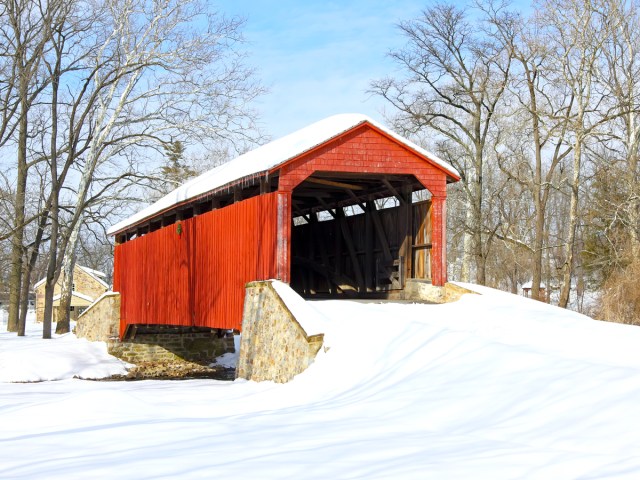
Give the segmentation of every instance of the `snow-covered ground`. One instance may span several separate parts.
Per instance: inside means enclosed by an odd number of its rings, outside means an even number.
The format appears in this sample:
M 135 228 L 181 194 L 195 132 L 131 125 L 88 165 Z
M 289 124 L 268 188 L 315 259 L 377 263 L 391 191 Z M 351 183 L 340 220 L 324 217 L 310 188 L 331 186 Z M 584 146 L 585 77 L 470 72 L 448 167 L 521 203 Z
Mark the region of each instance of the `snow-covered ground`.
M 326 346 L 312 366 L 288 384 L 200 380 L 180 381 L 97 382 L 68 378 L 70 368 L 82 370 L 82 377 L 103 370 L 104 352 L 90 351 L 71 336 L 48 341 L 28 339 L 30 355 L 24 355 L 23 339 L 0 335 L 0 371 L 5 378 L 33 379 L 38 368 L 60 369 L 60 381 L 24 384 L 0 383 L 0 479 L 172 478 L 293 479 L 565 479 L 640 478 L 640 328 L 599 322 L 574 313 L 508 294 L 477 287 L 484 295 L 466 295 L 456 303 L 445 305 L 372 304 L 340 301 L 312 302 L 308 306 L 316 311 L 314 322 L 325 322 Z M 38 358 L 55 343 L 65 346 L 42 362 Z M 38 377 L 53 378 L 49 372 Z
M 15 333 L 6 332 L 6 312 L 1 312 L 0 317 L 0 382 L 34 382 L 66 379 L 75 377 L 82 378 L 100 378 L 126 373 L 127 364 L 108 354 L 106 344 L 102 342 L 90 342 L 85 339 L 77 339 L 74 334 L 54 335 L 53 339 L 46 341 L 42 339 L 42 324 L 35 323 L 35 312 L 29 312 L 25 337 L 17 337 Z

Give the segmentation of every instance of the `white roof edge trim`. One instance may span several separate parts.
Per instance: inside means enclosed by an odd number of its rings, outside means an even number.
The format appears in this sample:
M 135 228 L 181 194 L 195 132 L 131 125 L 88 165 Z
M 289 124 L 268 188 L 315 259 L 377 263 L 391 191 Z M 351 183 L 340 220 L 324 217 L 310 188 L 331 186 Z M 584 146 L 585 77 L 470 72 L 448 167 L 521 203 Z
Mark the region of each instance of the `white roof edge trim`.
M 92 302 L 94 301 L 93 297 L 90 296 L 77 291 L 72 291 L 72 297 L 76 297 L 87 301 Z M 53 297 L 53 301 L 60 300 L 62 296 L 62 294 L 58 294 Z
M 340 114 L 326 118 L 248 152 L 189 181 L 163 197 L 156 202 L 124 220 L 108 228 L 108 235 L 112 235 L 174 206 L 240 180 L 254 176 L 258 176 L 346 132 L 361 124 L 366 122 L 387 134 L 407 147 L 426 157 L 447 172 L 456 177 L 461 175 L 448 163 L 363 114 Z

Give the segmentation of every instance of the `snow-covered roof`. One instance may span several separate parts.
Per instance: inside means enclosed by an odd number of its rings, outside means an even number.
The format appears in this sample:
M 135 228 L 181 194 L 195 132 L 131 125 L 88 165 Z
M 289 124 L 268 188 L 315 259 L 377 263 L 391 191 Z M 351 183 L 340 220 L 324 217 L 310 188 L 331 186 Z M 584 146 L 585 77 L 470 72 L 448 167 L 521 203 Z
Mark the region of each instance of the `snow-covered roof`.
M 95 300 L 90 296 L 79 292 L 74 290 L 72 293 L 72 297 L 75 297 L 86 301 L 91 303 Z M 53 302 L 55 302 L 61 299 L 61 294 L 58 294 L 53 297 Z
M 93 298 L 83 293 L 77 292 L 74 290 L 71 294 L 71 306 L 84 306 L 86 301 L 86 305 L 89 305 L 93 303 Z M 62 294 L 59 293 L 58 295 L 54 295 L 53 300 L 53 306 L 55 307 L 59 306 L 60 299 L 62 298 Z M 74 301 L 74 297 L 76 299 L 83 300 L 83 302 Z
M 108 234 L 114 234 L 179 204 L 217 189 L 237 182 L 243 179 L 260 176 L 266 172 L 363 123 L 367 122 L 418 153 L 428 158 L 453 177 L 459 177 L 459 173 L 448 163 L 394 132 L 365 115 L 359 114 L 340 114 L 326 118 L 244 154 L 189 181 L 151 205 L 128 218 L 114 225 L 108 230 Z
M 106 274 L 102 272 L 80 265 L 76 265 L 76 267 L 81 269 L 99 283 L 107 289 L 111 287 L 102 279 L 106 278 Z M 45 283 L 47 277 L 41 279 L 33 285 L 34 290 L 41 285 Z
M 89 275 L 107 289 L 111 288 L 110 287 L 104 280 L 105 277 L 106 279 L 106 274 L 102 272 L 83 266 L 78 265 L 78 268 L 82 269 L 83 271 Z

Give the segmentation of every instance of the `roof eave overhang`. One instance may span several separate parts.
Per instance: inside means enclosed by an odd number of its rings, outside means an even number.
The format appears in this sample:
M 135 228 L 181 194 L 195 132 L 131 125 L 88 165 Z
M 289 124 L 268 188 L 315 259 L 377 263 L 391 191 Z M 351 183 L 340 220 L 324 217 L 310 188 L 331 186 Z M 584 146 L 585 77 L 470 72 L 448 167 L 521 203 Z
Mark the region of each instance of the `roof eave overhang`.
M 404 149 L 417 156 L 442 172 L 447 176 L 447 183 L 453 183 L 460 180 L 460 176 L 446 169 L 437 162 L 434 161 L 426 155 L 403 142 L 374 125 L 365 120 L 359 123 L 339 134 L 332 137 L 308 150 L 297 155 L 276 166 L 269 170 L 269 174 L 276 172 L 289 165 L 306 157 L 323 148 L 328 144 L 336 141 L 358 129 L 365 127 L 370 128 L 399 146 Z
M 273 167 L 270 169 L 245 176 L 209 191 L 170 206 L 150 216 L 116 231 L 110 233 L 111 236 L 116 236 L 129 231 L 135 230 L 141 226 L 161 218 L 169 212 L 175 210 L 192 203 L 196 203 L 208 197 L 214 196 L 218 193 L 224 191 L 228 191 L 250 179 L 254 179 L 272 175 L 285 167 L 310 155 L 324 147 L 328 144 L 337 141 L 358 129 L 365 127 L 370 128 L 381 135 L 413 154 L 417 156 L 445 174 L 447 178 L 447 183 L 453 183 L 460 180 L 460 176 L 453 173 L 423 153 L 413 148 L 392 135 L 365 120 L 338 134 L 331 137 L 309 149 L 294 156 Z
M 255 180 L 270 175 L 270 171 L 262 171 L 245 176 L 211 190 L 172 205 L 132 224 L 110 233 L 109 236 L 116 236 L 136 229 L 143 225 L 147 224 L 165 216 L 167 213 L 193 203 L 197 203 L 209 197 L 213 197 L 218 193 L 231 190 L 236 186 L 244 183 L 249 180 Z

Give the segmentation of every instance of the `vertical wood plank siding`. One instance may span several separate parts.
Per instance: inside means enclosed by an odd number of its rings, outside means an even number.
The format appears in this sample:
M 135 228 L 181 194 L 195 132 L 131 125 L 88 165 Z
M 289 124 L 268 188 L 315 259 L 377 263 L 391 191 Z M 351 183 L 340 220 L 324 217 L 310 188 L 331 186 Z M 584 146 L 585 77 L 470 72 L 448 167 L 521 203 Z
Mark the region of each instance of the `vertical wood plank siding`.
M 119 245 L 115 247 L 114 289 L 121 293 L 121 336 L 128 325 L 147 324 L 194 326 L 228 329 L 240 329 L 244 296 L 244 285 L 250 281 L 276 277 L 277 205 L 277 192 L 256 197 L 176 223 Z

